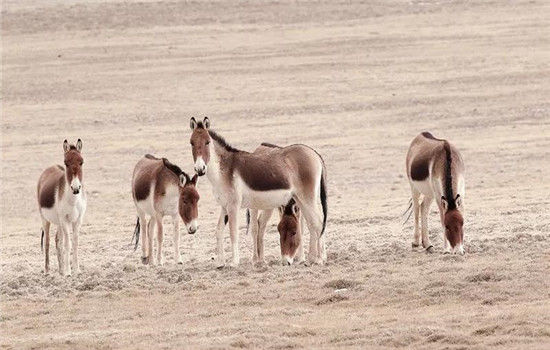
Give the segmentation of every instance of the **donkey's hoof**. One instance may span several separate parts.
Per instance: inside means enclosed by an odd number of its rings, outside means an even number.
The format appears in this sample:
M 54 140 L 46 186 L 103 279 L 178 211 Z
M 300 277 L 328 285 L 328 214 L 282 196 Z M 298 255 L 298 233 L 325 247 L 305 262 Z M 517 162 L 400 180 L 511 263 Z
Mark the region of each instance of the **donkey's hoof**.
M 426 249 L 426 253 L 431 254 L 435 252 L 435 250 L 433 246 L 431 245 L 427 248 Z
M 419 247 L 420 245 L 420 244 L 413 242 L 412 244 L 412 248 L 413 250 Z
M 323 265 L 323 260 L 319 258 L 313 258 L 315 259 L 311 259 L 309 260 L 309 264 L 310 266 L 317 265 Z
M 141 260 L 142 264 L 146 265 L 149 264 L 149 258 L 147 257 L 141 257 Z

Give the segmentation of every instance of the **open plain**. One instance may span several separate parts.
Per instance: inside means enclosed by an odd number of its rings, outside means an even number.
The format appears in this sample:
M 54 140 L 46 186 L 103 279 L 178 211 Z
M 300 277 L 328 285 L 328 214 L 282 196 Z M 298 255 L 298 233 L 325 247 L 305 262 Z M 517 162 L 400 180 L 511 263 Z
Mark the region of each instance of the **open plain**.
M 550 348 L 550 6 L 548 1 L 279 1 L 164 1 L 4 0 L 2 5 L 2 97 L 0 341 L 1 348 L 132 348 L 384 348 L 515 348 L 546 349 Z M 144 267 L 130 243 L 136 218 L 130 188 L 133 166 L 145 152 L 166 157 L 191 173 L 189 116 L 209 116 L 213 128 L 236 147 L 251 152 L 262 140 L 279 144 L 306 143 L 322 153 L 328 169 L 329 218 L 327 228 L 328 265 L 280 267 L 275 218 L 266 233 L 266 266 L 252 266 L 251 237 L 245 235 L 243 210 L 240 267 L 215 270 L 215 228 L 218 212 L 207 178 L 199 179 L 200 230 L 193 236 L 182 232 L 183 265 L 174 265 L 171 226 L 166 219 L 166 266 Z M 401 225 L 410 194 L 405 172 L 405 156 L 410 140 L 424 129 L 453 142 L 462 152 L 466 165 L 465 256 L 442 255 L 441 227 L 434 205 L 429 222 L 435 254 L 411 250 L 413 219 Z M 84 181 L 89 203 L 80 239 L 81 274 L 64 279 L 58 273 L 54 247 L 52 273 L 44 276 L 35 183 L 44 167 L 62 163 L 62 141 L 83 139 Z M 229 235 L 226 231 L 226 250 L 229 255 Z

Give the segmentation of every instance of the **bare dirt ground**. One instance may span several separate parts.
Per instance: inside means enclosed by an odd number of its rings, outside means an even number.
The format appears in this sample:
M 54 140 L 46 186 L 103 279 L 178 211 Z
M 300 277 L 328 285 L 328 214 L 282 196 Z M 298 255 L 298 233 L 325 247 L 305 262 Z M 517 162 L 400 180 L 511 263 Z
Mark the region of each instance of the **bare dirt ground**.
M 2 12 L 2 119 L 0 341 L 2 348 L 302 348 L 376 347 L 451 348 L 548 348 L 550 344 L 550 160 L 550 4 L 546 1 L 368 1 L 356 4 L 334 1 L 303 2 L 209 1 L 174 2 L 5 0 Z M 329 176 L 328 265 L 279 267 L 278 237 L 273 219 L 266 237 L 267 267 L 251 266 L 251 236 L 242 236 L 240 268 L 214 269 L 216 207 L 206 178 L 199 182 L 201 227 L 195 236 L 183 235 L 184 266 L 174 266 L 171 233 L 165 241 L 167 266 L 145 267 L 129 244 L 136 219 L 129 185 L 134 164 L 145 152 L 165 156 L 191 172 L 189 116 L 208 115 L 214 128 L 238 148 L 251 151 L 263 140 L 279 144 L 306 143 L 316 148 L 325 158 Z M 410 195 L 403 164 L 409 141 L 423 129 L 453 141 L 462 152 L 467 166 L 466 256 L 443 255 L 437 214 L 433 210 L 429 229 L 437 252 L 433 255 L 411 250 L 412 220 L 402 227 L 400 217 Z M 68 278 L 43 274 L 43 256 L 40 250 L 40 222 L 35 198 L 36 182 L 44 167 L 62 163 L 62 140 L 83 138 L 84 170 L 88 209 L 81 237 L 82 274 Z

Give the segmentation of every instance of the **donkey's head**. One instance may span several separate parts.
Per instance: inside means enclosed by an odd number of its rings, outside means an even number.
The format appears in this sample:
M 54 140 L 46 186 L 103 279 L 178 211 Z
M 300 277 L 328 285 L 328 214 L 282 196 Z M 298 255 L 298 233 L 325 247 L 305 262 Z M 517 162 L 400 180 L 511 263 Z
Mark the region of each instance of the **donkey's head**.
M 197 121 L 193 116 L 190 121 L 190 126 L 193 131 L 190 140 L 195 168 L 196 173 L 200 176 L 206 174 L 207 168 L 210 158 L 210 146 L 211 138 L 208 132 L 210 125 L 208 117 L 206 117 L 201 121 Z
M 76 145 L 70 145 L 67 140 L 64 140 L 63 146 L 64 152 L 64 162 L 66 170 L 66 177 L 69 184 L 74 195 L 76 195 L 80 193 L 82 186 L 82 171 L 83 159 L 81 155 L 82 145 L 81 139 L 78 139 Z
M 182 219 L 189 234 L 194 234 L 198 228 L 197 218 L 198 220 L 198 202 L 200 197 L 196 187 L 198 177 L 196 174 L 191 178 L 184 172 L 182 172 L 179 177 L 180 192 L 179 203 L 179 212 Z
M 462 198 L 457 194 L 456 198 L 450 204 L 444 196 L 441 199 L 444 212 L 443 220 L 443 224 L 445 228 L 445 236 L 450 244 L 451 249 L 449 250 L 453 253 L 457 253 L 464 254 L 463 241 L 463 225 L 464 221 L 460 209 L 462 206 Z
M 277 227 L 280 235 L 280 242 L 282 262 L 283 265 L 291 265 L 295 257 L 301 239 L 300 210 L 294 199 L 291 199 L 287 205 L 283 208 L 280 222 Z

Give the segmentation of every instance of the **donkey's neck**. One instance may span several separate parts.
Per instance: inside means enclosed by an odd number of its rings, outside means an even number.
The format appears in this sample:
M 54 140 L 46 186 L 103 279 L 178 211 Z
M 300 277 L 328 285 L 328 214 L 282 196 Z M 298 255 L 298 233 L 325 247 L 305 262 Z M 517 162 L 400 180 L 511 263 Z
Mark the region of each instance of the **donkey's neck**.
M 64 191 L 63 196 L 60 200 L 71 206 L 74 206 L 75 204 L 82 196 L 83 199 L 85 195 L 84 192 L 84 185 L 82 181 L 81 184 L 81 188 L 79 193 L 75 195 L 72 191 L 71 186 L 70 188 L 70 183 L 67 178 L 67 173 L 65 172 L 63 177 L 65 182 L 64 187 Z
M 210 160 L 208 165 L 207 176 L 214 189 L 220 185 L 221 177 L 221 159 L 225 156 L 223 148 L 216 144 L 212 143 L 209 145 L 210 149 Z

